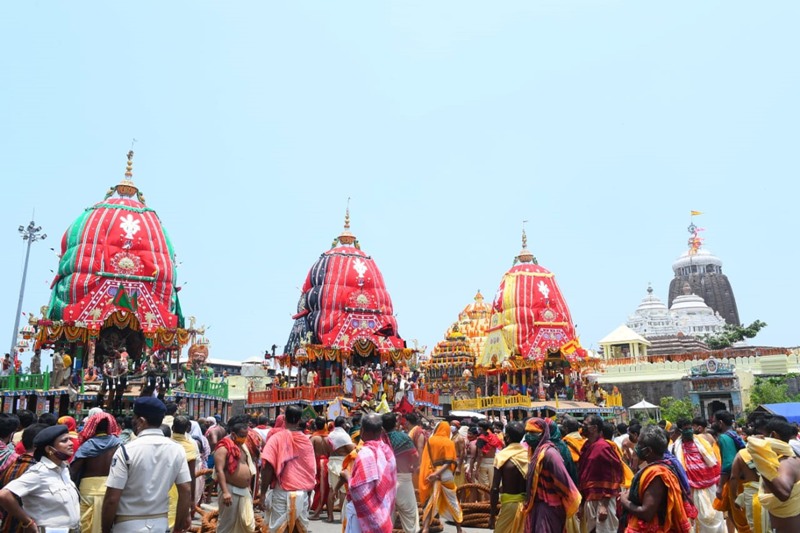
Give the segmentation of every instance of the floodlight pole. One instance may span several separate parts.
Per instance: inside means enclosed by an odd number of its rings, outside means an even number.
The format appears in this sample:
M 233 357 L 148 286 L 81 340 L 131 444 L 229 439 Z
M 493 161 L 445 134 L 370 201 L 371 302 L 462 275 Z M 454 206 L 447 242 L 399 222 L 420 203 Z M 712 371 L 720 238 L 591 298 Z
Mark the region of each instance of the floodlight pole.
M 48 236 L 44 234 L 39 235 L 42 229 L 40 226 L 36 226 L 34 221 L 31 221 L 27 227 L 20 226 L 19 231 L 23 240 L 27 241 L 26 253 L 20 290 L 18 304 L 15 317 L 14 329 L 12 335 L 10 353 L 16 358 L 15 353 L 22 307 L 30 252 L 32 243 L 38 240 L 43 240 Z M 11 372 L 15 372 L 16 370 L 12 362 Z

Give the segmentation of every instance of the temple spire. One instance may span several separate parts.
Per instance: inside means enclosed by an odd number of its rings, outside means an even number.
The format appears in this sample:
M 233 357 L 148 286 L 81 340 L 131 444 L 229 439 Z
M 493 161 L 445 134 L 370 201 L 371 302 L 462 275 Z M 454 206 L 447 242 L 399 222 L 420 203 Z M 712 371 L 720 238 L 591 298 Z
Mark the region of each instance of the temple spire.
M 351 233 L 350 228 L 350 214 L 349 209 L 350 197 L 348 197 L 345 217 L 344 224 L 344 228 L 343 232 L 339 235 L 338 240 L 339 244 L 344 245 L 353 245 L 356 241 L 356 237 Z
M 529 221 L 523 219 L 522 240 L 522 249 L 519 253 L 517 257 L 517 261 L 523 263 L 529 263 L 538 264 L 534 255 L 528 250 L 527 243 L 527 236 L 525 228 L 525 224 Z
M 139 192 L 132 179 L 133 173 L 133 159 L 134 153 L 132 149 L 127 154 L 127 160 L 126 169 L 123 180 L 116 186 L 116 192 L 121 197 L 134 197 Z

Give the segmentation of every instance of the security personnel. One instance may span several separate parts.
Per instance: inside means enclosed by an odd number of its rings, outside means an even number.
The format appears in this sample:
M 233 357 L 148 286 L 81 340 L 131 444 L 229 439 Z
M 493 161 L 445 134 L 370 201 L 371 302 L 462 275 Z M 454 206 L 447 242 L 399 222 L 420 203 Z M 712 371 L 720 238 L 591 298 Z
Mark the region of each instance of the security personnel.
M 178 490 L 178 503 L 174 532 L 186 531 L 191 525 L 190 511 L 191 507 L 191 478 L 184 450 L 181 445 L 164 436 L 160 428 L 166 412 L 165 403 L 153 397 L 139 397 L 134 404 L 134 429 L 138 438 L 124 446 L 120 446 L 115 453 L 107 480 L 107 490 L 102 509 L 102 533 L 139 533 L 143 532 L 162 533 L 168 530 L 168 492 L 174 483 Z
M 42 430 L 34 438 L 34 458 L 39 461 L 28 469 L 22 476 L 10 482 L 0 493 L 0 504 L 10 515 L 18 520 L 21 527 L 20 531 L 35 531 L 53 528 L 65 529 L 72 533 L 79 532 L 80 506 L 77 488 L 70 479 L 68 463 L 73 453 L 73 444 L 66 425 L 55 425 Z M 16 497 L 21 498 L 24 508 L 17 503 Z

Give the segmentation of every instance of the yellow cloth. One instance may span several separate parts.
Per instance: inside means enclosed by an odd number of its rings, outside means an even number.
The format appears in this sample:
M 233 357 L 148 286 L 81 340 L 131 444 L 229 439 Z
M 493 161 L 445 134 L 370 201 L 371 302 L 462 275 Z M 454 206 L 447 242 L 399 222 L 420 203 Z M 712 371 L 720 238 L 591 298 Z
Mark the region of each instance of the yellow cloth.
M 173 484 L 170 489 L 168 495 L 169 499 L 168 516 L 168 524 L 170 531 L 174 526 L 176 518 L 178 494 L 176 485 Z
M 506 462 L 511 461 L 519 471 L 523 478 L 527 477 L 529 462 L 528 451 L 520 443 L 514 443 L 505 447 L 504 449 L 497 451 L 494 460 L 494 468 L 498 469 L 502 469 Z
M 500 499 L 501 507 L 495 523 L 495 527 L 494 531 L 498 533 L 523 533 L 525 526 L 525 515 L 524 508 L 525 494 L 514 494 L 500 493 Z
M 800 480 L 792 488 L 789 499 L 784 502 L 782 502 L 773 494 L 763 492 L 759 490 L 758 499 L 762 507 L 768 510 L 770 514 L 780 518 L 788 518 L 800 515 Z
M 581 451 L 586 439 L 577 432 L 573 432 L 565 436 L 561 439 L 566 443 L 571 454 L 574 462 L 577 466 L 579 460 Z
M 750 437 L 747 442 L 747 448 L 758 471 L 765 480 L 772 481 L 777 477 L 781 457 L 795 457 L 794 452 L 789 444 L 778 439 L 768 438 L 762 439 L 755 437 Z M 800 481 L 793 486 L 789 497 L 785 502 L 781 502 L 774 494 L 764 493 L 762 484 L 758 497 L 761 506 L 769 511 L 769 513 L 781 518 L 786 518 L 800 515 Z
M 629 488 L 632 482 L 634 475 L 631 469 L 628 465 L 624 459 L 620 448 L 614 441 L 610 440 L 605 440 L 610 444 L 612 448 L 616 453 L 622 465 L 623 469 L 623 479 L 621 485 L 624 488 Z
M 80 498 L 80 526 L 83 533 L 101 533 L 101 522 L 102 506 L 106 490 L 106 484 L 107 476 L 99 476 L 97 477 L 89 477 L 81 479 L 79 488 Z
M 193 439 L 185 434 L 181 434 L 173 433 L 172 439 L 183 447 L 188 461 L 196 460 L 199 455 L 197 447 Z M 177 509 L 178 492 L 176 486 L 173 484 L 169 492 L 168 522 L 170 529 L 174 527 Z
M 172 438 L 175 442 L 179 443 L 183 448 L 186 454 L 187 462 L 197 459 L 199 455 L 197 446 L 195 442 L 192 438 L 185 434 L 181 434 L 173 433 Z
M 430 521 L 438 515 L 444 519 L 448 517 L 459 525 L 463 520 L 463 516 L 456 492 L 456 486 L 451 477 L 449 481 L 444 481 L 438 480 L 429 486 L 430 495 L 424 508 L 423 513 L 424 520 L 430 516 Z

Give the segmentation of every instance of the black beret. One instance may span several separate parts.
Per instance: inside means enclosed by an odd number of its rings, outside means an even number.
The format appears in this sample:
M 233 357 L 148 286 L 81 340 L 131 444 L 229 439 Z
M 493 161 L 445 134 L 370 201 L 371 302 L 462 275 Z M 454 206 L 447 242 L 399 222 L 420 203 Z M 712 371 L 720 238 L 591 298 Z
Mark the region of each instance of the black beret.
M 149 396 L 150 397 L 140 397 L 135 400 L 133 408 L 134 414 L 141 416 L 164 416 L 166 412 L 166 407 L 164 403 L 157 398 Z
M 62 435 L 67 434 L 69 431 L 66 425 L 58 424 L 46 428 L 40 431 L 34 438 L 33 444 L 36 449 L 48 445 L 52 445 L 55 440 Z

